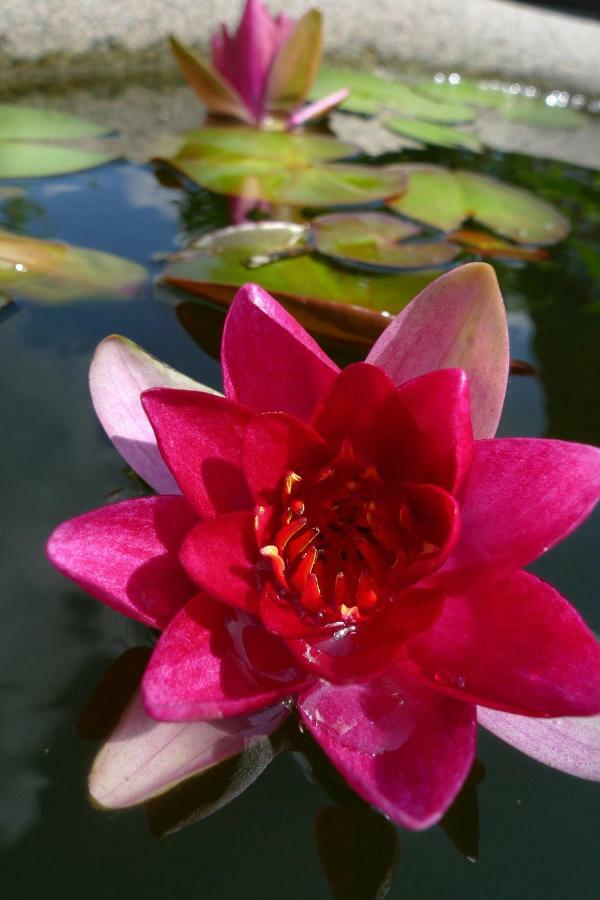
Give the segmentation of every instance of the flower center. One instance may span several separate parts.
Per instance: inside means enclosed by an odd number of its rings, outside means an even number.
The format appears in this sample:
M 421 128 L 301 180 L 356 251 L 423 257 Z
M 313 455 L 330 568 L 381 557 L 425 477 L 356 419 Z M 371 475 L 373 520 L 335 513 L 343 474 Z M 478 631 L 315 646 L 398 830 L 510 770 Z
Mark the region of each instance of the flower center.
M 397 492 L 390 496 L 376 468 L 358 460 L 351 444 L 347 440 L 329 463 L 308 480 L 290 470 L 282 482 L 280 503 L 276 510 L 271 542 L 263 545 L 260 551 L 264 561 L 262 572 L 281 598 L 293 603 L 300 613 L 322 623 L 344 620 L 358 621 L 368 617 L 389 598 L 395 575 L 415 561 L 436 554 L 440 548 L 424 538 L 407 496 Z M 262 531 L 262 516 L 266 515 L 265 507 L 258 507 L 256 518 L 257 531 Z

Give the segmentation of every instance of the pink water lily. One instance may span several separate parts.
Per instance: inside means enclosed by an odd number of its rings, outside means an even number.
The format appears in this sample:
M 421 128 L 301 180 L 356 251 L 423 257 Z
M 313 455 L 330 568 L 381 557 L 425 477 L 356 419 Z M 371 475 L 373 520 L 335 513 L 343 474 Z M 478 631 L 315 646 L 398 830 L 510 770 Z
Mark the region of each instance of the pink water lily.
M 420 830 L 439 820 L 463 784 L 474 758 L 478 705 L 494 731 L 529 752 L 539 734 L 545 762 L 591 777 L 600 777 L 596 748 L 573 765 L 571 731 L 562 745 L 555 727 L 548 743 L 547 717 L 577 717 L 579 723 L 600 712 L 600 645 L 567 599 L 523 568 L 576 528 L 600 496 L 600 450 L 555 440 L 494 438 L 507 383 L 508 345 L 504 307 L 492 267 L 470 263 L 434 281 L 393 320 L 364 361 L 340 371 L 295 320 L 258 286 L 248 285 L 237 293 L 226 320 L 222 349 L 225 397 L 193 385 L 121 338 L 109 338 L 99 346 L 91 370 L 92 396 L 102 424 L 126 460 L 161 494 L 113 504 L 61 524 L 49 540 L 48 554 L 56 567 L 112 608 L 163 631 L 144 675 L 140 696 L 129 714 L 139 736 L 141 714 L 149 734 L 166 723 L 212 723 L 202 766 L 234 751 L 217 729 L 248 731 L 248 717 L 265 716 L 271 732 L 294 700 L 300 719 L 355 791 L 399 824 Z M 114 763 L 106 784 L 107 759 L 115 761 L 109 742 L 91 791 L 109 806 L 111 789 L 127 804 L 126 778 Z M 154 773 L 145 794 L 137 782 L 133 803 L 174 781 Z M 126 721 L 116 744 L 122 750 Z
M 260 0 L 247 0 L 241 20 L 235 33 L 231 34 L 224 24 L 212 39 L 212 65 L 205 63 L 173 37 L 171 47 L 184 76 L 211 113 L 234 117 L 250 124 L 263 125 L 272 116 L 283 116 L 292 127 L 322 116 L 347 98 L 348 91 L 340 90 L 306 107 L 302 106 L 313 83 L 320 61 L 322 49 L 322 20 L 320 12 L 312 8 L 297 21 L 285 15 L 271 16 Z

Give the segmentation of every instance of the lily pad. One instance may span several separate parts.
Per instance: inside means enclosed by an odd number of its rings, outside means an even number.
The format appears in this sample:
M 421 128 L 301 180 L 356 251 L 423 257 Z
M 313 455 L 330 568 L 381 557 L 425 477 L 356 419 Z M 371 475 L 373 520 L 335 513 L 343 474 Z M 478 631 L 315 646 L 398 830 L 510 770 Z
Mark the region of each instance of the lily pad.
M 142 267 L 128 260 L 105 253 L 0 231 L 0 289 L 3 293 L 53 305 L 84 298 L 101 299 L 129 299 L 146 277 L 146 272 Z
M 89 121 L 62 112 L 0 103 L 0 178 L 20 178 L 56 175 L 83 170 L 101 165 L 114 159 L 115 154 L 62 144 L 53 143 L 57 141 L 75 141 L 85 138 L 95 138 L 107 133 L 107 129 Z
M 528 192 L 490 177 L 463 170 L 452 171 L 439 166 L 409 164 L 394 167 L 409 176 L 409 185 L 405 195 L 387 203 L 394 211 L 446 232 L 456 229 L 467 219 L 472 219 L 511 240 L 521 243 L 549 246 L 561 240 L 568 234 L 570 227 L 568 220 L 552 206 Z
M 389 110 L 398 114 L 432 122 L 448 123 L 471 122 L 474 117 L 472 110 L 464 104 L 432 99 L 402 83 L 372 74 L 343 68 L 322 68 L 319 73 L 311 93 L 312 98 L 317 99 L 341 88 L 347 88 L 351 91 L 349 97 L 340 107 L 352 112 L 370 115 L 375 115 L 385 110 Z
M 475 152 L 481 152 L 482 144 L 476 134 L 472 132 L 449 126 L 406 118 L 386 118 L 385 125 L 390 131 L 424 143 L 442 147 L 466 149 Z
M 453 241 L 462 245 L 466 250 L 488 258 L 519 259 L 534 261 L 542 261 L 548 258 L 549 254 L 547 250 L 537 247 L 528 247 L 520 246 L 510 243 L 487 232 L 478 231 L 473 229 L 460 229 L 449 236 Z
M 497 88 L 492 88 L 484 82 L 479 83 L 462 77 L 458 82 L 442 81 L 422 81 L 416 86 L 418 91 L 428 98 L 440 101 L 463 103 L 469 105 L 493 108 L 499 110 L 504 117 L 512 120 L 524 122 L 537 127 L 564 129 L 580 128 L 584 122 L 583 114 L 573 109 L 556 105 L 548 105 L 543 97 L 536 96 L 530 97 Z
M 365 266 L 404 269 L 416 269 L 446 264 L 462 252 L 459 246 L 443 240 L 406 241 L 421 233 L 419 227 L 393 216 L 375 212 L 332 214 L 318 217 L 311 222 L 311 232 L 315 247 L 320 253 L 340 261 L 360 264 Z
M 331 164 L 327 160 L 344 158 L 356 154 L 356 148 L 333 138 L 238 128 L 208 128 L 188 133 L 186 142 L 176 155 L 166 161 L 202 187 L 215 192 L 243 198 L 297 206 L 353 205 L 398 196 L 405 190 L 405 177 L 397 170 L 341 163 Z
M 256 282 L 280 299 L 293 311 L 306 310 L 315 318 L 335 327 L 339 333 L 358 335 L 361 339 L 374 338 L 382 331 L 391 316 L 403 308 L 416 294 L 439 274 L 439 270 L 419 273 L 395 274 L 358 273 L 338 268 L 315 255 L 305 255 L 281 259 L 257 268 L 248 268 L 249 258 L 289 249 L 290 243 L 298 240 L 298 226 L 291 225 L 288 232 L 285 223 L 266 223 L 230 227 L 205 237 L 192 258 L 169 264 L 159 279 L 164 283 L 228 305 L 238 288 L 249 281 Z

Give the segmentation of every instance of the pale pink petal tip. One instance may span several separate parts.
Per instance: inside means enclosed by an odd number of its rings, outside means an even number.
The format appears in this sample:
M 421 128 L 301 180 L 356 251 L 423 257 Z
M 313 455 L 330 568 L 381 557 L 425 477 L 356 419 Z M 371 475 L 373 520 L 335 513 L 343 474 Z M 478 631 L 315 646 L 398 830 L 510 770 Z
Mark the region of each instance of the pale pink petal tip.
M 294 111 L 288 118 L 286 127 L 289 129 L 305 124 L 307 122 L 324 116 L 341 104 L 347 99 L 350 93 L 348 89 L 342 89 L 306 105 Z
M 104 339 L 96 349 L 90 368 L 89 383 L 92 399 L 97 416 L 108 436 L 125 461 L 157 492 L 169 494 L 179 493 L 179 489 L 159 454 L 153 430 L 143 409 L 140 398 L 142 392 L 150 388 L 165 387 L 217 393 L 210 388 L 197 382 L 156 359 L 130 340 L 116 334 Z

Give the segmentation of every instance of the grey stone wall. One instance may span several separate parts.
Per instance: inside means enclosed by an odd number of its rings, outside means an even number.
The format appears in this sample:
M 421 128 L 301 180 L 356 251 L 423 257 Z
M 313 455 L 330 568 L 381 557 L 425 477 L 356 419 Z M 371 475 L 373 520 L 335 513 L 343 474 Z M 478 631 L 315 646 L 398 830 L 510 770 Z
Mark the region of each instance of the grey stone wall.
M 524 79 L 557 87 L 600 94 L 600 24 L 501 0 L 316 0 L 326 19 L 326 50 L 347 61 L 392 66 L 412 60 L 430 69 L 443 68 Z M 63 66 L 73 57 L 79 57 L 79 72 L 87 65 L 109 71 L 116 60 L 124 67 L 134 69 L 140 59 L 162 58 L 164 38 L 172 32 L 201 47 L 220 19 L 233 24 L 238 16 L 242 0 L 0 0 L 0 78 L 43 58 L 43 70 L 51 79 L 54 67 Z M 296 15 L 308 8 L 309 0 L 267 0 L 270 9 Z

